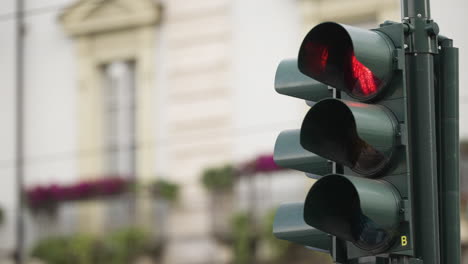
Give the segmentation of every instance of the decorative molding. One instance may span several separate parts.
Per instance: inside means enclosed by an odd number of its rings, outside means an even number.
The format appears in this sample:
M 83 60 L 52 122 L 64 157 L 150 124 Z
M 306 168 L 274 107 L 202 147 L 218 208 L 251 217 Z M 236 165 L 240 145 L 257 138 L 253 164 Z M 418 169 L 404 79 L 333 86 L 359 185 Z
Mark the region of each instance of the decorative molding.
M 103 134 L 101 106 L 102 99 L 101 74 L 101 65 L 117 61 L 133 61 L 137 65 L 135 75 L 137 86 L 136 104 L 140 107 L 136 117 L 137 141 L 142 142 L 149 142 L 154 140 L 152 124 L 155 122 L 153 113 L 154 107 L 153 97 L 154 79 L 154 68 L 155 36 L 154 23 L 159 17 L 159 12 L 154 1 L 148 0 L 83 0 L 78 2 L 61 15 L 60 20 L 65 28 L 76 40 L 78 64 L 80 93 L 79 102 L 80 109 L 79 128 L 79 144 L 83 149 L 87 149 L 102 141 Z M 137 173 L 138 177 L 150 177 L 153 172 L 153 152 L 148 150 L 138 150 Z M 103 158 L 97 158 L 93 160 L 85 159 L 80 160 L 80 173 L 84 176 L 90 174 L 103 173 Z M 121 21 L 130 21 L 131 26 L 123 26 Z M 143 19 L 149 23 L 142 23 Z
M 67 9 L 60 15 L 59 20 L 63 25 L 67 33 L 73 36 L 86 35 L 138 27 L 154 25 L 158 22 L 161 16 L 161 6 L 153 1 L 149 0 L 140 0 L 136 1 L 128 0 L 81 0 Z

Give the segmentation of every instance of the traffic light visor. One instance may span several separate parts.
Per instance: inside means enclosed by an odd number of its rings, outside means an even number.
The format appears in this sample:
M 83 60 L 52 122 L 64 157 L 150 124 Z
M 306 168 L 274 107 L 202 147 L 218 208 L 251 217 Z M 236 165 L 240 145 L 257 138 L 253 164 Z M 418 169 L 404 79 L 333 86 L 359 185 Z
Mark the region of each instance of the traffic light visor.
M 308 225 L 304 221 L 303 213 L 304 211 L 304 203 L 288 203 L 280 206 L 276 212 L 274 219 L 273 229 L 273 233 L 277 238 L 289 241 L 310 247 L 310 248 L 330 254 L 332 243 L 331 236 Z
M 299 71 L 298 66 L 297 59 L 289 59 L 281 61 L 279 65 L 276 72 L 275 79 L 275 89 L 278 93 L 303 99 L 316 102 L 322 99 L 333 96 L 332 90 L 328 88 L 326 84 L 319 82 L 305 75 Z
M 314 175 L 314 178 L 328 174 L 332 172 L 332 164 L 325 159 L 304 149 L 300 144 L 300 130 L 288 130 L 280 133 L 276 141 L 274 151 L 274 160 L 277 165 L 284 168 L 289 168 L 309 173 Z
M 301 46 L 298 58 L 298 68 L 304 74 L 319 81 L 345 92 L 353 98 L 363 101 L 367 101 L 377 97 L 391 76 L 392 70 L 392 45 L 383 34 L 374 31 L 361 29 L 330 22 L 326 22 L 315 27 L 308 33 Z

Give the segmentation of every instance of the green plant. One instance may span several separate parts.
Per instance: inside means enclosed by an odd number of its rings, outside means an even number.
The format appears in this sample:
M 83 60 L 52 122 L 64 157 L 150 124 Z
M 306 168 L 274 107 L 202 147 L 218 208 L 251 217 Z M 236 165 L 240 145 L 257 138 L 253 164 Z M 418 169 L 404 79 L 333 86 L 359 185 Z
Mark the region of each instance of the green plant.
M 232 188 L 232 186 L 234 181 L 235 171 L 232 165 L 226 165 L 222 167 L 212 168 L 208 168 L 203 171 L 202 176 L 202 182 L 205 187 L 209 190 L 214 191 L 219 191 L 226 190 Z
M 53 237 L 47 238 L 42 240 L 38 242 L 34 248 L 32 249 L 31 256 L 37 258 L 50 264 L 65 264 L 70 263 L 69 261 L 70 259 L 68 251 L 68 239 L 64 237 Z
M 116 264 L 126 264 L 130 263 L 153 246 L 147 234 L 142 230 L 135 228 L 126 229 L 114 232 L 102 238 L 97 238 L 91 235 L 79 234 L 66 237 L 53 237 L 44 239 L 38 242 L 31 252 L 31 256 L 39 259 L 49 264 L 105 264 L 109 263 Z
M 250 223 L 250 219 L 248 214 L 244 212 L 241 212 L 233 215 L 231 224 L 232 224 L 233 250 L 233 257 L 234 255 L 233 264 L 245 264 L 252 263 L 253 259 L 255 242 L 255 236 L 254 231 Z
M 5 217 L 4 212 L 2 207 L 0 207 L 0 226 L 4 223 Z
M 291 243 L 287 241 L 277 239 L 273 234 L 273 227 L 275 212 L 277 210 L 271 210 L 265 215 L 263 220 L 262 225 L 261 239 L 264 240 L 269 248 L 269 251 L 272 253 L 271 258 L 272 261 L 278 261 L 284 257 L 287 253 Z
M 80 264 L 84 264 L 95 263 L 94 259 L 95 255 L 95 250 L 97 242 L 97 239 L 89 235 L 80 234 L 73 236 L 68 238 L 66 251 L 68 252 L 69 258 L 69 263 Z
M 102 260 L 98 262 L 97 256 L 99 256 L 98 247 L 97 248 L 98 241 L 95 237 L 88 235 L 79 234 L 67 237 L 53 237 L 42 240 L 34 247 L 31 253 L 32 256 L 42 260 L 50 264 L 93 264 L 103 264 L 107 262 Z
M 169 201 L 173 201 L 177 200 L 179 194 L 180 188 L 181 187 L 177 184 L 163 179 L 157 179 L 151 186 L 151 190 L 152 194 L 156 197 L 159 197 L 165 199 Z
M 114 233 L 106 238 L 104 244 L 109 256 L 108 263 L 117 264 L 125 264 L 130 263 L 138 256 L 146 251 L 149 246 L 150 242 L 149 236 L 143 231 L 137 228 L 129 228 Z

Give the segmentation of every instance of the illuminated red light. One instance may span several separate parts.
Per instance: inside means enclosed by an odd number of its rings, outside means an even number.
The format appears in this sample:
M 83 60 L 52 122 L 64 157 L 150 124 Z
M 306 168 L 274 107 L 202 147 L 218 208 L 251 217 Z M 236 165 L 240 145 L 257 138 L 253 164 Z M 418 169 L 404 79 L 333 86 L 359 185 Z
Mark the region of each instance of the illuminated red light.
M 308 53 L 310 57 L 308 59 L 311 63 L 309 64 L 311 72 L 313 72 L 317 74 L 323 73 L 325 72 L 329 57 L 329 50 L 327 46 L 316 43 L 310 43 L 308 46 L 307 55 Z
M 320 62 L 321 70 L 324 71 L 327 64 L 329 54 L 328 52 L 328 48 L 326 47 L 322 47 L 321 52 L 320 58 Z
M 310 77 L 336 88 L 343 90 L 351 96 L 360 99 L 366 99 L 374 96 L 377 92 L 381 84 L 381 80 L 375 76 L 373 72 L 358 60 L 351 46 L 344 44 L 338 44 L 330 45 L 318 42 L 308 42 L 305 46 L 304 57 L 306 73 Z
M 352 54 L 351 59 L 351 70 L 352 76 L 358 83 L 359 81 L 360 92 L 365 96 L 375 93 L 377 90 L 377 85 L 375 81 L 375 78 L 371 70 L 366 67 L 360 62 L 359 62 L 354 54 Z

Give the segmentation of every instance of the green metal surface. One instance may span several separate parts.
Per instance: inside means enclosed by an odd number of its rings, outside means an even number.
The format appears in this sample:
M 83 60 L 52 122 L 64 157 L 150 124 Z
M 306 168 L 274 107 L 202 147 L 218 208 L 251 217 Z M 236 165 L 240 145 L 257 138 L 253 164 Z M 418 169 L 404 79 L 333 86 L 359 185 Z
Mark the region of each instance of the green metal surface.
M 329 233 L 347 241 L 351 242 L 358 247 L 373 253 L 380 253 L 392 246 L 397 232 L 400 221 L 400 197 L 398 191 L 390 184 L 384 181 L 360 178 L 361 177 L 346 176 L 335 174 L 330 174 L 318 180 L 312 187 L 307 196 L 304 206 L 304 219 L 307 224 L 324 232 Z
M 439 30 L 438 25 L 431 20 L 428 20 L 427 18 L 415 17 L 412 18 L 407 18 L 404 20 L 405 24 L 410 25 L 411 30 L 408 35 L 408 39 L 407 43 L 408 47 L 406 51 L 409 53 L 429 53 L 438 54 L 437 34 Z
M 280 133 L 276 141 L 274 151 L 274 159 L 276 164 L 284 168 L 288 168 L 323 176 L 332 172 L 332 163 L 325 159 L 313 153 L 306 150 L 301 146 L 299 141 L 300 137 L 300 130 L 288 130 Z
M 414 244 L 416 257 L 423 259 L 424 264 L 440 264 L 440 251 L 438 189 L 437 176 L 437 159 L 435 109 L 434 82 L 434 63 L 432 54 L 427 53 L 425 54 L 407 54 L 408 70 L 407 78 L 408 82 L 408 95 L 409 121 L 408 126 L 411 174 L 412 182 L 414 228 L 415 232 Z
M 314 101 L 318 101 L 324 98 L 332 97 L 332 90 L 328 88 L 328 86 L 309 77 L 301 73 L 298 68 L 296 59 L 289 59 L 281 61 L 279 65 L 276 72 L 275 79 L 275 89 L 278 93 L 307 100 Z
M 427 19 L 430 15 L 429 0 L 403 0 L 403 6 L 405 19 L 410 29 L 407 33 L 405 42 L 408 46 L 407 55 L 407 74 L 408 118 L 410 122 L 408 124 L 410 160 L 412 189 L 412 198 L 415 257 L 423 260 L 424 264 L 441 264 L 441 249 L 439 227 L 438 179 L 437 148 L 437 138 L 435 105 L 436 105 L 434 81 L 434 44 L 437 45 L 433 30 L 426 28 L 426 23 L 431 22 Z
M 441 263 L 461 263 L 460 226 L 460 201 L 459 178 L 459 93 L 458 73 L 459 71 L 458 64 L 458 49 L 451 46 L 451 41 L 448 40 L 443 42 L 438 60 L 438 77 L 439 83 L 436 90 L 437 96 L 437 102 L 438 124 L 437 122 L 438 141 L 439 189 L 440 221 L 441 257 Z
M 273 234 L 279 239 L 285 240 L 307 246 L 319 251 L 330 253 L 332 245 L 332 238 L 330 235 L 316 229 L 306 224 L 303 217 L 304 205 L 303 203 L 288 203 L 280 206 L 275 215 L 273 227 Z
M 394 148 L 397 144 L 398 123 L 393 115 L 387 108 L 377 105 L 373 105 L 336 99 L 324 99 L 313 106 L 307 114 L 302 124 L 301 129 L 300 142 L 303 148 L 325 158 L 342 164 L 350 168 L 354 171 L 365 176 L 375 176 L 390 162 Z
M 429 0 L 404 0 L 402 1 L 403 17 L 418 17 L 418 14 L 420 17 L 429 18 L 430 16 L 430 5 Z
M 333 262 L 338 263 L 349 264 L 353 264 L 358 262 L 352 260 L 348 260 L 347 243 L 347 242 L 334 236 L 332 236 L 333 245 L 332 250 L 332 254 Z

